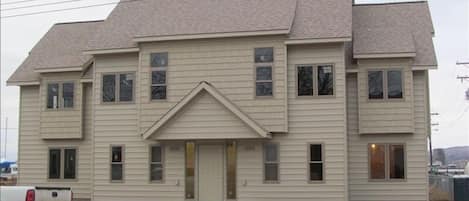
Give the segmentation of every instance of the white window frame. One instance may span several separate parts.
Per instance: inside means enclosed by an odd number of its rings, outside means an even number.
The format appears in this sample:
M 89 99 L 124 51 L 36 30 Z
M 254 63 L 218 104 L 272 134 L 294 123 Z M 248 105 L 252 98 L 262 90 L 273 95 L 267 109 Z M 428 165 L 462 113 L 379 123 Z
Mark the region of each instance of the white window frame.
M 369 182 L 406 182 L 407 180 L 407 148 L 405 143 L 370 143 L 367 145 L 368 159 L 368 178 Z M 371 153 L 370 149 L 373 144 L 375 145 L 379 145 L 383 146 L 384 144 L 385 152 L 385 178 L 383 179 L 375 179 L 371 178 Z M 397 178 L 390 178 L 391 173 L 390 172 L 390 160 L 391 162 L 390 155 L 390 147 L 395 145 L 402 146 L 403 146 L 404 158 L 404 178 L 401 179 Z
M 46 110 L 67 110 L 74 109 L 76 104 L 76 94 L 75 92 L 77 88 L 75 81 L 51 81 L 46 83 L 46 95 L 45 106 Z M 73 84 L 73 106 L 71 107 L 64 107 L 63 87 L 63 84 Z M 48 108 L 47 103 L 48 105 L 49 93 L 49 85 L 51 85 L 52 84 L 57 84 L 58 86 L 57 100 L 57 104 L 56 107 Z
M 368 69 L 366 74 L 367 92 L 367 100 L 370 101 L 400 101 L 405 100 L 405 71 L 402 69 L 391 68 L 387 69 Z M 382 72 L 383 80 L 382 79 L 383 89 L 383 98 L 377 99 L 371 99 L 369 95 L 369 90 L 370 86 L 369 79 L 369 73 L 372 72 Z M 400 71 L 401 73 L 401 83 L 402 97 L 400 98 L 389 98 L 389 93 L 388 95 L 389 90 L 388 85 L 388 72 L 390 71 Z
M 275 75 L 274 69 L 275 55 L 275 48 L 273 47 L 257 47 L 253 49 L 254 57 L 254 81 L 255 79 L 254 88 L 254 96 L 257 98 L 271 98 L 275 96 L 275 91 L 274 80 L 273 82 Z M 255 51 L 256 53 L 256 49 L 260 49 L 263 48 L 272 48 L 273 56 L 272 62 L 256 62 L 255 60 L 256 56 Z M 272 94 L 270 95 L 262 95 L 258 96 L 257 93 L 257 83 L 271 83 L 272 85 Z M 271 71 L 271 80 L 258 80 L 257 77 L 257 69 L 261 67 L 270 67 Z
M 279 143 L 274 142 L 270 142 L 268 143 L 264 143 L 262 148 L 263 150 L 263 178 L 264 184 L 276 184 L 280 183 L 280 147 Z M 266 180 L 266 167 L 265 169 L 266 164 L 272 164 L 277 165 L 277 180 Z M 266 158 L 266 145 L 275 145 L 276 147 L 276 161 L 267 161 Z
M 165 172 L 164 159 L 165 161 L 164 152 L 164 146 L 163 146 L 160 144 L 154 144 L 149 146 L 149 179 L 151 183 L 164 183 L 165 177 Z M 152 180 L 152 173 L 151 169 L 152 165 L 161 165 L 161 168 L 162 176 L 161 180 Z M 161 160 L 160 162 L 156 162 L 152 161 L 153 157 L 153 153 L 152 151 L 153 147 L 160 147 L 161 150 L 160 154 L 161 154 L 160 158 Z
M 111 183 L 124 183 L 125 179 L 125 145 L 110 145 L 110 159 L 109 179 Z M 122 179 L 120 180 L 113 180 L 112 177 L 112 165 L 115 165 L 113 164 L 121 165 L 122 167 Z M 112 155 L 112 149 L 115 147 L 120 147 L 121 149 L 121 161 L 119 162 L 113 162 Z
M 307 147 L 308 153 L 307 152 L 308 158 L 307 160 L 308 162 L 308 177 L 307 179 L 309 183 L 324 183 L 325 181 L 325 159 L 325 150 L 324 143 L 308 143 L 308 149 Z M 322 164 L 322 180 L 311 180 L 311 171 L 310 164 Z M 311 145 L 317 145 L 321 146 L 321 161 L 311 161 Z
M 323 63 L 319 64 L 299 64 L 295 65 L 295 83 L 296 89 L 295 93 L 297 98 L 312 98 L 310 97 L 317 98 L 326 98 L 335 97 L 336 93 L 336 79 L 335 64 L 331 63 Z M 319 95 L 319 80 L 318 75 L 319 77 L 319 73 L 318 71 L 320 66 L 330 66 L 332 69 L 333 89 L 333 94 L 331 95 Z M 300 86 L 298 84 L 299 80 L 298 73 L 298 69 L 302 67 L 311 67 L 312 69 L 313 92 L 312 95 L 299 95 L 299 88 Z
M 136 73 L 134 72 L 120 72 L 116 73 L 103 73 L 101 76 L 101 103 L 104 104 L 130 103 L 134 103 L 136 98 L 135 96 L 136 92 L 135 93 L 136 85 Z M 132 100 L 130 101 L 121 101 L 120 98 L 120 75 L 124 75 L 122 74 L 128 74 L 133 75 L 132 92 Z M 107 101 L 109 102 L 104 101 L 103 95 L 104 93 L 104 86 L 103 77 L 107 75 L 114 75 L 115 77 L 115 92 L 114 90 L 115 100 L 113 101 Z
M 167 52 L 152 52 L 154 53 L 150 53 L 150 66 L 151 70 L 150 75 L 150 100 L 153 101 L 163 101 L 168 99 L 168 75 L 169 57 L 169 53 Z M 152 66 L 152 55 L 155 54 L 165 54 L 163 53 L 167 54 L 167 61 L 165 66 L 161 66 L 155 67 Z M 165 87 L 166 93 L 165 98 L 163 99 L 153 99 L 152 90 L 153 87 Z M 165 83 L 163 84 L 153 84 L 153 78 L 152 73 L 155 72 L 165 72 Z

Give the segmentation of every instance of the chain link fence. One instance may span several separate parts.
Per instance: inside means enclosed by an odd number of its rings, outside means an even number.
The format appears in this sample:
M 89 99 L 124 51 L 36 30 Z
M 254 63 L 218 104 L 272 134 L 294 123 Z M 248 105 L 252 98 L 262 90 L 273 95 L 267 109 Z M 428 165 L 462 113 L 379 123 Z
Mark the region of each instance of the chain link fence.
M 454 184 L 453 179 L 451 176 L 441 175 L 429 175 L 429 185 L 430 197 L 430 201 L 454 201 Z

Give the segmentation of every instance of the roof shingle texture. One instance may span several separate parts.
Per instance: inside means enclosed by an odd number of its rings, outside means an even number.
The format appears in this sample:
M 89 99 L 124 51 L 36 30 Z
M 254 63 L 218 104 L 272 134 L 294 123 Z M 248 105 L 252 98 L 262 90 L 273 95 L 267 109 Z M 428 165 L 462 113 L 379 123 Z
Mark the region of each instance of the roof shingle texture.
M 296 0 L 182 0 L 140 0 L 132 2 L 121 2 L 114 10 L 89 44 L 88 50 L 127 48 L 137 47 L 132 40 L 135 37 L 158 36 L 168 36 L 202 34 L 244 32 L 282 30 L 289 31 L 295 14 Z
M 82 52 L 87 45 L 87 43 L 96 30 L 102 23 L 102 21 L 95 21 L 91 22 L 67 23 L 54 25 L 33 48 L 25 60 L 12 75 L 7 82 L 30 82 L 39 80 L 39 74 L 34 71 L 39 70 L 59 68 L 65 68 L 82 67 L 91 57 L 82 53 Z
M 357 5 L 353 7 L 353 38 L 354 44 L 353 51 L 354 55 L 359 54 L 400 53 L 416 52 L 416 56 L 414 59 L 414 66 L 436 66 L 437 62 L 432 39 L 434 31 L 429 9 L 427 2 L 414 2 L 412 3 L 405 3 Z

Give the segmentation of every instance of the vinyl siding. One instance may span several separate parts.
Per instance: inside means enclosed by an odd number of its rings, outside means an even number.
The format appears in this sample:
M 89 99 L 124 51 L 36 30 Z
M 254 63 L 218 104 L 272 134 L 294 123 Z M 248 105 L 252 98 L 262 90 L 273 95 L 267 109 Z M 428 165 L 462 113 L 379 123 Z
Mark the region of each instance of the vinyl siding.
M 74 72 L 72 73 L 54 73 L 42 74 L 42 78 L 40 92 L 40 99 L 41 103 L 38 107 L 40 108 L 40 131 L 42 139 L 80 139 L 83 137 L 82 132 L 82 92 L 81 83 L 79 82 L 80 74 L 79 72 Z M 47 87 L 48 83 L 57 83 L 70 82 L 74 83 L 74 108 L 64 108 L 60 107 L 57 109 L 47 109 Z M 62 91 L 62 87 L 59 87 L 60 91 Z
M 228 109 L 207 92 L 204 91 L 200 93 L 174 117 L 162 128 L 153 135 L 153 138 L 161 140 L 170 139 L 175 140 L 216 139 L 239 139 L 260 138 L 259 134 L 253 130 Z
M 91 149 L 91 128 L 92 124 L 91 119 L 92 105 L 87 103 L 91 103 L 91 87 L 85 87 L 86 94 L 84 97 L 85 101 L 84 106 L 84 135 L 82 140 L 57 140 L 51 141 L 42 139 L 39 132 L 40 120 L 40 114 L 43 107 L 41 102 L 37 101 L 40 97 L 40 88 L 37 86 L 23 86 L 20 90 L 20 119 L 18 163 L 19 171 L 18 185 L 46 186 L 59 187 L 71 187 L 74 193 L 74 198 L 80 198 L 89 199 L 91 195 L 91 158 L 92 154 Z M 48 180 L 48 148 L 67 148 L 69 147 L 77 148 L 77 172 L 76 179 L 72 181 L 60 180 Z
M 359 135 L 358 130 L 358 117 L 357 76 L 352 74 L 347 76 L 347 101 L 348 113 L 347 111 L 348 125 L 349 175 L 350 201 L 387 201 L 391 200 L 410 201 L 421 201 L 428 200 L 428 189 L 426 168 L 427 162 L 427 147 L 426 134 L 428 131 L 428 98 L 427 94 L 428 90 L 428 77 L 425 71 L 415 71 L 412 73 L 413 79 L 412 87 L 414 92 L 413 102 L 414 118 L 411 122 L 415 125 L 415 134 L 392 134 L 370 135 Z M 403 143 L 406 147 L 406 181 L 398 182 L 372 182 L 368 180 L 368 149 L 367 147 L 369 143 Z
M 382 59 L 380 60 L 359 60 L 358 88 L 359 126 L 359 132 L 362 134 L 397 133 L 414 133 L 414 129 L 413 114 L 414 116 L 413 101 L 412 72 L 410 67 L 411 65 L 410 60 L 392 59 Z M 384 69 L 401 69 L 403 74 L 403 100 L 368 100 L 368 70 L 382 70 Z M 386 75 L 387 74 L 383 74 L 383 80 Z M 384 94 L 385 98 L 388 94 Z M 385 88 L 388 86 L 382 86 Z
M 164 114 L 202 81 L 206 81 L 210 83 L 225 96 L 249 116 L 268 130 L 276 132 L 286 131 L 285 119 L 286 115 L 285 96 L 285 52 L 283 43 L 284 37 L 250 37 L 222 39 L 194 40 L 176 41 L 142 44 L 141 49 L 140 74 L 139 92 L 141 92 L 140 119 L 140 131 L 143 132 L 147 129 Z M 255 98 L 255 82 L 254 49 L 260 47 L 274 47 L 274 59 L 273 72 L 274 88 L 273 97 Z M 150 63 L 150 53 L 168 52 L 167 83 L 167 100 L 152 101 L 150 97 L 151 72 Z
M 141 99 L 135 98 L 140 96 L 140 89 L 136 88 L 134 95 L 134 101 L 130 103 L 101 103 L 102 93 L 102 73 L 130 72 L 134 72 L 137 76 L 133 85 L 136 87 L 141 79 L 137 73 L 139 58 L 139 54 L 119 54 L 117 55 L 104 55 L 95 57 L 94 103 L 96 106 L 94 112 L 94 180 L 93 178 L 94 188 L 93 197 L 95 201 L 108 201 L 148 200 L 148 198 L 171 200 L 184 200 L 184 146 L 179 144 L 164 146 L 165 159 L 164 166 L 164 175 L 165 181 L 162 183 L 150 183 L 149 176 L 149 145 L 156 142 L 144 141 L 138 131 L 138 106 Z M 124 145 L 124 181 L 120 183 L 112 183 L 110 180 L 110 151 L 111 145 Z
M 345 94 L 345 73 L 343 48 L 342 44 L 331 44 L 327 45 L 312 45 L 288 46 L 288 118 L 289 132 L 285 134 L 276 134 L 271 141 L 279 143 L 279 176 L 280 180 L 278 184 L 264 184 L 263 179 L 263 151 L 261 142 L 255 142 L 243 141 L 239 142 L 238 153 L 238 200 L 246 201 L 289 200 L 305 201 L 318 200 L 342 201 L 347 199 L 346 180 L 346 159 Z M 322 64 L 331 63 L 335 65 L 335 97 L 296 98 L 296 77 L 295 64 Z M 324 182 L 309 184 L 308 179 L 308 171 L 307 160 L 309 143 L 324 143 L 325 157 L 325 165 Z

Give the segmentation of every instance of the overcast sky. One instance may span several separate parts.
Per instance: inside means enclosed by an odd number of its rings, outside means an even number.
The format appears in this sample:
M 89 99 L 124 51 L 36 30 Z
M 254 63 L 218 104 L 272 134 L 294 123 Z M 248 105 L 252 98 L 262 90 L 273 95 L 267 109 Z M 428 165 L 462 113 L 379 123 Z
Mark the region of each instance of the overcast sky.
M 436 33 L 434 40 L 439 64 L 439 69 L 430 72 L 431 94 L 431 110 L 441 115 L 433 117 L 432 121 L 441 125 L 434 127 L 433 141 L 434 147 L 441 148 L 469 145 L 469 101 L 465 99 L 465 92 L 469 87 L 469 81 L 462 83 L 456 79 L 456 75 L 469 75 L 469 67 L 456 66 L 456 61 L 469 61 L 469 0 L 429 0 Z M 60 22 L 80 21 L 104 19 L 115 5 L 109 5 L 90 8 L 29 16 L 7 18 L 1 19 L 1 113 L 1 153 L 4 149 L 3 145 L 5 140 L 5 118 L 8 117 L 8 141 L 6 159 L 15 161 L 17 157 L 18 113 L 19 102 L 18 97 L 19 88 L 14 86 L 7 87 L 5 82 L 26 57 L 28 53 L 53 24 Z M 34 5 L 60 1 L 54 0 L 35 0 L 21 4 L 7 4 L 19 0 L 1 0 L 2 6 L 1 17 L 33 12 L 117 2 L 117 0 L 77 0 L 77 2 L 14 10 L 6 10 L 16 7 Z M 379 0 L 355 0 L 359 3 L 390 2 L 394 0 L 383 1 Z

